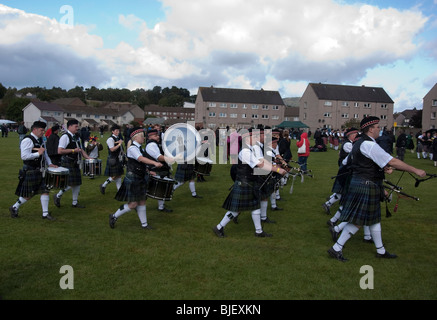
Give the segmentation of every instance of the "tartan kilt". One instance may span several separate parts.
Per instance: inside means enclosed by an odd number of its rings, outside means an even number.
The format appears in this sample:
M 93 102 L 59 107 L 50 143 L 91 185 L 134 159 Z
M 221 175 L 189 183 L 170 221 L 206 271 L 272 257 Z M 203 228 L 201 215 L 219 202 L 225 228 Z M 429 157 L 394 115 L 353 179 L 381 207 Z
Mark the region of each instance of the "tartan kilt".
M 335 179 L 332 190 L 331 190 L 333 193 L 342 194 L 346 183 L 347 183 L 348 179 L 350 176 L 351 175 L 347 173 L 348 171 L 348 169 L 344 167 L 346 166 L 341 166 L 338 171 L 337 176 Z
M 80 186 L 82 183 L 82 176 L 80 168 L 76 161 L 68 160 L 67 160 L 63 157 L 61 161 L 61 166 L 67 169 L 69 169 L 68 183 L 66 184 L 69 186 Z
M 194 165 L 192 164 L 178 164 L 174 179 L 179 182 L 184 182 L 189 181 L 194 179 L 196 175 L 194 172 Z
M 25 198 L 30 198 L 37 194 L 49 193 L 49 190 L 47 190 L 45 180 L 40 170 L 39 169 L 35 170 L 30 170 L 24 171 L 24 169 L 20 171 L 19 177 L 19 182 L 14 195 Z
M 124 174 L 124 170 L 122 162 L 120 161 L 118 157 L 114 159 L 116 160 L 114 164 L 111 165 L 110 162 L 111 157 L 108 157 L 106 164 L 105 172 L 104 175 L 110 177 L 116 177 L 121 176 Z
M 260 185 L 255 182 L 243 182 L 236 180 L 228 196 L 221 207 L 227 210 L 235 212 L 247 211 L 251 211 L 256 210 L 260 208 L 260 193 L 259 189 Z
M 350 182 L 347 186 L 347 190 L 343 193 L 342 202 L 343 207 L 340 219 L 341 221 L 345 221 L 360 226 L 369 226 L 381 222 L 381 206 L 380 204 L 383 198 L 384 190 L 381 182 L 380 184 L 355 176 L 352 176 Z
M 267 176 L 259 176 L 259 180 L 260 186 L 263 185 L 261 189 L 260 190 L 260 198 L 261 200 L 269 198 L 273 192 L 275 192 L 278 188 L 278 181 L 281 177 L 274 173 L 264 184 L 265 179 L 266 181 Z
M 141 177 L 131 172 L 128 172 L 123 180 L 123 182 L 120 188 L 117 192 L 115 196 L 116 200 L 130 203 L 135 202 L 145 201 L 147 198 L 146 192 L 147 192 L 148 179 L 148 175 Z

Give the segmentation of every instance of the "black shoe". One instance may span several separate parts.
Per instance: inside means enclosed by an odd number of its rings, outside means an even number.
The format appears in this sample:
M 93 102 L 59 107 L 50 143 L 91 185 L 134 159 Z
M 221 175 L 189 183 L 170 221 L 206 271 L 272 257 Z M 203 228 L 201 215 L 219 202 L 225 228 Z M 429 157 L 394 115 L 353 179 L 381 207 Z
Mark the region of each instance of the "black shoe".
M 236 224 L 240 223 L 238 221 L 238 216 L 235 217 L 231 220 Z
M 53 221 L 56 220 L 55 218 L 50 215 L 50 212 L 48 215 L 44 216 L 42 216 L 42 219 Z
M 283 209 L 284 208 L 275 207 L 271 209 L 274 211 L 282 211 Z
M 78 208 L 82 209 L 86 207 L 78 203 L 76 205 L 72 205 L 73 208 Z
M 170 213 L 174 211 L 172 209 L 168 209 L 164 207 L 163 209 L 158 209 L 158 211 L 163 212 Z
M 272 220 L 267 217 L 266 219 L 260 221 L 263 223 L 269 223 L 273 224 L 277 222 L 273 220 Z
M 12 206 L 9 209 L 11 216 L 11 218 L 18 218 L 18 210 Z
M 198 198 L 199 199 L 203 198 L 203 197 L 196 194 L 197 195 L 191 196 L 194 198 Z
M 343 257 L 342 252 L 343 251 L 337 251 L 339 252 L 335 251 L 332 247 L 328 250 L 328 254 L 332 257 L 342 262 L 348 261 L 347 260 L 347 259 Z
M 153 230 L 153 228 L 149 225 L 146 226 L 141 228 L 144 230 Z
M 335 231 L 334 226 L 331 226 L 329 229 L 330 232 L 332 237 L 333 242 L 336 242 L 339 236 L 339 233 Z
M 374 243 L 372 238 L 370 239 L 363 239 L 364 244 L 365 243 L 369 243 L 373 244 Z
M 111 214 L 109 216 L 109 226 L 113 229 L 115 228 L 115 224 L 117 220 L 114 216 L 115 215 Z
M 281 198 L 275 200 L 278 201 L 287 201 Z
M 260 233 L 256 233 L 255 231 L 255 237 L 271 237 L 274 235 L 265 232 L 263 231 Z
M 61 204 L 60 201 L 61 199 L 56 195 L 58 194 L 54 194 L 54 198 L 53 196 L 55 206 L 59 208 L 60 208 Z
M 377 253 L 376 256 L 377 258 L 381 258 L 392 259 L 397 258 L 397 255 L 395 254 L 391 254 L 387 251 L 386 250 L 384 254 L 381 254 Z
M 104 196 L 105 192 L 105 187 L 102 185 L 100 185 L 100 190 L 101 194 L 103 194 Z
M 220 238 L 224 238 L 225 236 L 224 232 L 224 228 L 223 228 L 219 230 L 216 225 L 213 229 L 213 231 L 216 235 L 216 236 Z
M 335 226 L 335 222 L 334 224 L 331 220 L 328 220 L 327 223 L 328 226 L 333 227 Z
M 325 203 L 322 205 L 322 206 L 326 213 L 329 214 L 330 214 L 330 206 Z

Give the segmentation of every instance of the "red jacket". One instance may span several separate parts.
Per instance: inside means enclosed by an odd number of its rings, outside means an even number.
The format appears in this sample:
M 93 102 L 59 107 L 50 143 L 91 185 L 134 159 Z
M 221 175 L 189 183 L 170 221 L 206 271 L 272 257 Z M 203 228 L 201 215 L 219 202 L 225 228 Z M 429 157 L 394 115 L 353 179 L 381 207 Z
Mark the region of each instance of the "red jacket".
M 309 156 L 310 152 L 310 144 L 307 133 L 306 132 L 302 133 L 300 139 L 296 144 L 299 149 L 305 142 L 306 148 L 306 152 L 301 154 L 302 153 L 298 153 L 298 156 Z

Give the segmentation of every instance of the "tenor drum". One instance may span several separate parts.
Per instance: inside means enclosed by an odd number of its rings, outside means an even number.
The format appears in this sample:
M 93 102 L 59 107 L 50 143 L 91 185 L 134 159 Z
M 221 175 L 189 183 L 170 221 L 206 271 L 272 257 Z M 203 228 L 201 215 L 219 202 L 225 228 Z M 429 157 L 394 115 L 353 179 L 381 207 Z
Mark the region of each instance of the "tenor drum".
M 212 168 L 212 165 L 213 161 L 207 158 L 199 157 L 196 160 L 194 171 L 196 173 L 202 175 L 209 176 L 211 172 Z
M 83 168 L 83 175 L 92 177 L 96 176 L 100 176 L 102 173 L 102 160 L 100 159 L 84 159 Z
M 45 174 L 45 181 L 46 187 L 48 190 L 55 189 L 63 189 L 67 188 L 68 185 L 69 171 L 67 168 L 60 167 L 56 168 L 52 168 L 50 167 L 46 169 Z
M 150 176 L 149 179 L 147 191 L 147 196 L 154 199 L 161 200 L 166 200 L 168 201 L 172 199 L 173 191 L 173 187 L 176 183 L 176 181 L 172 179 L 166 177 L 162 178 L 155 176 Z

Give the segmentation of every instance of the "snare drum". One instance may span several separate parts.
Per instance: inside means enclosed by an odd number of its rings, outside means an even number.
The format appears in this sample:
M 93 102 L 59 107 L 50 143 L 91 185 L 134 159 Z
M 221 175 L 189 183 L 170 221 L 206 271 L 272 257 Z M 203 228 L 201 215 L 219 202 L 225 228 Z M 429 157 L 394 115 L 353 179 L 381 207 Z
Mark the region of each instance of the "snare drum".
M 173 187 L 177 182 L 174 180 L 166 177 L 162 178 L 158 176 L 150 176 L 149 178 L 147 192 L 147 196 L 154 199 L 161 200 L 166 200 L 168 201 L 172 199 L 173 191 Z
M 194 171 L 196 173 L 202 175 L 209 176 L 211 172 L 212 168 L 212 165 L 213 161 L 207 158 L 199 157 L 196 160 Z
M 55 168 L 50 167 L 46 169 L 45 174 L 45 181 L 46 187 L 48 190 L 55 189 L 62 189 L 60 190 L 67 188 L 68 184 L 69 174 L 69 169 L 61 167 Z
M 102 173 L 102 160 L 100 159 L 84 159 L 83 168 L 83 175 L 92 177 L 96 176 L 100 176 Z

